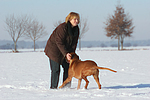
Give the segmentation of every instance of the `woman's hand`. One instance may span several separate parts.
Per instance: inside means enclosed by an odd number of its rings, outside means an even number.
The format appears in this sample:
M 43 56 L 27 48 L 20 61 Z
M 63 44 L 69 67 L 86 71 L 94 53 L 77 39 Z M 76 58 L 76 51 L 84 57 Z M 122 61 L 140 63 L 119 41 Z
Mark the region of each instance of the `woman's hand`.
M 67 60 L 70 61 L 71 59 L 71 55 L 72 54 L 68 53 L 66 55 Z

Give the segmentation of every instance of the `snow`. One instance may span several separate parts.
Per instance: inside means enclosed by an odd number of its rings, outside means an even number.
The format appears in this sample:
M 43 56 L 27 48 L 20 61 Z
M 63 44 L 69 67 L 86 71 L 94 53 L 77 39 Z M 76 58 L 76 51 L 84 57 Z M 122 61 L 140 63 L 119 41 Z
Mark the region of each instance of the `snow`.
M 101 70 L 99 75 L 101 84 L 102 84 L 102 89 L 98 89 L 98 87 L 95 81 L 92 76 L 89 76 L 88 79 L 90 83 L 87 90 L 84 87 L 85 83 L 83 79 L 81 86 L 81 89 L 77 90 L 78 79 L 73 78 L 72 85 L 70 89 L 61 89 L 53 90 L 49 89 L 50 78 L 49 61 L 42 50 L 38 50 L 34 53 L 33 50 L 20 50 L 20 53 L 12 53 L 8 50 L 0 50 L 0 100 L 72 100 L 70 99 L 76 100 L 80 100 L 84 99 L 89 100 L 93 99 L 96 100 L 135 100 L 150 100 L 150 60 L 149 62 L 150 56 L 150 47 L 145 47 L 149 49 L 143 49 L 123 51 L 118 51 L 113 48 L 83 48 L 81 51 L 77 50 L 77 54 L 79 55 L 82 60 L 94 60 L 99 66 L 106 67 L 117 70 L 117 74 L 109 71 Z M 61 70 L 59 85 L 59 87 L 62 83 L 62 70 Z

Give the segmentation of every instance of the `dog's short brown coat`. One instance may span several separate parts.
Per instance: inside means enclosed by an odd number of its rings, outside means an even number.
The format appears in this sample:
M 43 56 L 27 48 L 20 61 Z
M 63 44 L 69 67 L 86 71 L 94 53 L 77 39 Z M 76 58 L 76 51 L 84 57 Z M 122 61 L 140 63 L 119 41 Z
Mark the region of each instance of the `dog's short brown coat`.
M 109 70 L 113 72 L 118 72 L 111 69 L 102 67 L 98 67 L 96 63 L 93 61 L 89 60 L 83 61 L 79 60 L 79 56 L 75 53 L 71 53 L 71 57 L 70 64 L 68 72 L 68 77 L 59 88 L 60 88 L 64 87 L 67 83 L 71 81 L 74 76 L 75 78 L 79 79 L 78 81 L 78 85 L 77 89 L 79 89 L 81 84 L 81 80 L 84 79 L 86 82 L 85 88 L 86 90 L 89 83 L 88 79 L 87 81 L 87 76 L 89 76 L 93 75 L 93 76 L 96 81 L 98 85 L 99 89 L 101 89 L 101 85 L 99 81 L 99 72 L 98 68 L 99 69 Z

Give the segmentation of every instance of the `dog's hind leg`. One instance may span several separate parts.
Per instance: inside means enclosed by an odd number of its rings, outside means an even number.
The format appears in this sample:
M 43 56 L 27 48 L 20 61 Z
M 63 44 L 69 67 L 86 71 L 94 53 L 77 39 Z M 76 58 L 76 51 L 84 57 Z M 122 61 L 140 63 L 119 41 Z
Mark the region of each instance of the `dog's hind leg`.
M 99 76 L 99 70 L 97 73 L 93 75 L 94 78 L 98 85 L 99 89 L 101 89 L 101 83 L 100 85 L 98 74 Z
M 87 77 L 82 78 L 86 81 L 86 82 L 85 88 L 86 90 L 89 83 L 89 80 L 88 82 Z
M 72 77 L 68 77 L 59 88 L 61 88 L 65 86 L 66 84 L 72 80 Z

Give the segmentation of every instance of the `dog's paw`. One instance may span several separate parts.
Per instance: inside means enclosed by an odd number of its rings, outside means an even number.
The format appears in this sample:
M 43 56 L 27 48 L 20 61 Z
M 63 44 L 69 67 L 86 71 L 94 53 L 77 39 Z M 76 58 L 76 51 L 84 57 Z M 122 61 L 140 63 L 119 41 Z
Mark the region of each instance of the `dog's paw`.
M 63 86 L 59 86 L 59 89 L 63 88 L 61 87 Z

